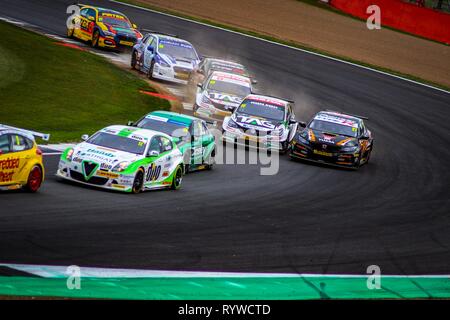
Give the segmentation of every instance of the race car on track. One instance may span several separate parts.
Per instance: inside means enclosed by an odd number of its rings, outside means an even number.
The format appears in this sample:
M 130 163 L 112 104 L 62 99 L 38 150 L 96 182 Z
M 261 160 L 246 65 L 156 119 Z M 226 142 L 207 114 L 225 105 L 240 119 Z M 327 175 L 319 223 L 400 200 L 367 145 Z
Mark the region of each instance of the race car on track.
M 230 117 L 226 117 L 223 122 L 223 141 L 229 143 L 250 145 L 250 142 L 254 142 L 258 148 L 277 150 L 283 152 L 287 151 L 288 146 L 296 131 L 299 124 L 295 119 L 293 108 L 293 101 L 289 101 L 284 99 L 268 96 L 251 94 L 247 96 L 237 109 L 233 113 Z
M 250 78 L 242 76 L 218 71 L 214 71 L 203 83 L 198 85 L 196 97 L 196 101 L 193 107 L 194 115 L 209 117 L 220 116 L 229 116 L 238 107 L 245 97 L 249 95 L 252 90 Z
M 42 152 L 38 147 L 35 141 L 35 136 L 47 141 L 51 135 L 8 126 L 0 124 L 0 190 L 10 190 L 23 188 L 31 192 L 36 192 L 40 187 L 44 179 L 44 168 L 42 156 Z
M 209 130 L 205 121 L 194 117 L 177 113 L 164 111 L 156 111 L 146 115 L 134 125 L 138 127 L 159 131 L 171 136 L 174 141 L 183 154 L 183 160 L 185 167 L 185 173 L 193 171 L 212 168 L 215 160 L 215 141 L 214 137 Z
M 192 44 L 185 40 L 180 39 L 175 36 L 153 32 L 145 35 L 143 39 L 133 47 L 131 59 L 131 67 L 139 70 L 147 74 L 150 79 L 158 79 L 187 85 L 196 70 L 200 61 L 197 53 Z
M 142 34 L 137 30 L 137 26 L 131 23 L 129 19 L 123 14 L 117 11 L 98 7 L 84 5 L 80 5 L 79 15 L 69 17 L 67 32 L 68 37 L 77 38 L 84 41 L 89 41 L 93 47 L 102 47 L 116 49 L 127 48 L 131 48 L 142 38 Z
M 56 176 L 80 183 L 118 191 L 138 193 L 144 190 L 167 188 L 177 189 L 181 187 L 183 168 L 182 154 L 170 137 L 163 133 L 134 127 L 114 125 L 104 128 L 90 137 L 86 135 L 82 137 L 85 141 L 72 148 L 66 149 L 61 156 Z
M 202 82 L 209 77 L 212 72 L 216 71 L 220 71 L 234 74 L 239 75 L 250 78 L 253 84 L 257 83 L 256 79 L 252 78 L 249 74 L 248 70 L 244 65 L 231 61 L 216 58 L 208 57 L 204 57 L 198 67 L 197 71 L 200 76 L 197 82 Z
M 331 111 L 321 111 L 315 115 L 308 125 L 296 134 L 290 146 L 290 157 L 294 159 L 302 159 L 311 161 L 322 162 L 334 165 L 358 169 L 362 164 L 368 163 L 373 147 L 373 140 L 371 132 L 367 129 L 364 123 L 364 117 L 351 115 L 343 113 Z

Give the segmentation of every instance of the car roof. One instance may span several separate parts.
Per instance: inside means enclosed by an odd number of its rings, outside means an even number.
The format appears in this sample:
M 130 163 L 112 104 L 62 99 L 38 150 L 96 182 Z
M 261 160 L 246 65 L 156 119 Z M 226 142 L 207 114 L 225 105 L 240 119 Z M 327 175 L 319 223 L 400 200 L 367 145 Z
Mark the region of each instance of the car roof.
M 228 65 L 238 66 L 244 68 L 245 68 L 245 66 L 237 62 L 233 61 L 216 58 L 210 58 L 208 57 L 204 59 L 206 59 L 210 61 L 211 63 L 215 63 L 219 64 Z
M 139 128 L 132 126 L 117 125 L 113 125 L 107 127 L 100 130 L 100 132 L 103 132 L 126 137 L 130 136 L 133 137 L 139 137 L 144 139 L 145 140 L 150 140 L 153 136 L 158 135 L 164 136 L 170 139 L 170 136 L 161 132 L 148 129 Z
M 213 71 L 210 76 L 210 79 L 217 78 L 213 80 L 218 80 L 219 77 L 221 81 L 230 82 L 238 82 L 243 85 L 246 84 L 250 87 L 251 82 L 250 78 L 240 75 L 228 72 L 218 71 Z
M 7 134 L 19 134 L 30 139 L 34 141 L 35 139 L 32 133 L 29 131 L 25 129 L 15 128 L 7 127 L 3 127 L 0 123 L 0 135 Z
M 194 121 L 197 120 L 201 120 L 201 119 L 191 116 L 179 113 L 167 111 L 154 111 L 150 113 L 147 115 L 151 115 L 173 120 L 177 122 L 180 122 L 188 126 Z
M 363 120 L 355 116 L 350 115 L 332 111 L 319 111 L 314 117 L 314 119 L 331 122 L 345 125 L 357 127 L 361 124 Z
M 192 45 L 189 41 L 182 39 L 179 38 L 175 36 L 168 35 L 155 33 L 151 33 L 152 35 L 156 37 L 160 40 L 165 40 L 177 42 L 188 44 L 192 46 Z
M 254 94 L 250 94 L 244 99 L 248 99 L 257 101 L 264 102 L 281 106 L 285 106 L 286 107 L 289 103 L 289 101 L 285 100 L 284 100 L 280 98 L 269 96 Z

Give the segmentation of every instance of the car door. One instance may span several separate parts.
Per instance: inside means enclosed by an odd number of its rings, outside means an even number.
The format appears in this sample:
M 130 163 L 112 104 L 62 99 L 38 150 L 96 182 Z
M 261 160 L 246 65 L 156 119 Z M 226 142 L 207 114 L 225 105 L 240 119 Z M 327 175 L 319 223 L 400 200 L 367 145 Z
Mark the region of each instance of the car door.
M 201 165 L 203 162 L 203 143 L 202 138 L 205 133 L 202 126 L 201 122 L 197 120 L 196 120 L 192 122 L 191 133 L 191 164 L 197 165 Z
M 151 36 L 149 36 L 149 37 L 146 44 L 144 45 L 143 52 L 143 59 L 144 59 L 143 63 L 146 69 L 149 69 L 151 65 L 151 63 L 155 55 L 156 51 L 156 41 L 155 37 Z M 149 50 L 149 48 L 152 48 L 152 50 Z
M 14 170 L 10 168 L 11 150 L 12 152 L 11 143 L 11 136 L 8 134 L 1 134 L 0 137 L 0 185 L 4 185 L 11 184 L 13 180 L 13 172 Z
M 163 145 L 163 141 L 161 140 L 162 136 L 154 136 L 150 142 L 149 151 L 148 149 L 148 153 L 149 157 L 152 151 L 157 151 L 159 155 L 155 159 L 148 167 L 145 177 L 145 183 L 158 184 L 162 179 L 162 173 L 164 166 L 164 159 L 166 154 Z
M 27 170 L 28 166 L 27 165 L 28 161 L 33 157 L 31 150 L 33 146 L 33 142 L 29 139 L 19 134 L 10 134 L 11 140 L 10 166 L 11 170 L 13 170 L 13 174 L 12 179 L 17 182 L 23 182 L 27 181 L 29 172 Z

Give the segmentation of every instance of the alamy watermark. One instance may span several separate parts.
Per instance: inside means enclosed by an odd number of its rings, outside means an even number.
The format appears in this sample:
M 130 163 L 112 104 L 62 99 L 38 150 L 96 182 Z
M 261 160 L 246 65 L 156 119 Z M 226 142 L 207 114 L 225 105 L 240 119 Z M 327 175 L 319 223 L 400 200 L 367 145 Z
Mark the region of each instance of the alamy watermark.
M 67 288 L 70 290 L 80 290 L 81 288 L 81 270 L 79 266 L 73 265 L 68 267 L 67 266 L 66 273 L 68 276 L 66 283 Z
M 381 29 L 381 10 L 379 6 L 377 5 L 371 5 L 367 7 L 366 12 L 366 13 L 371 15 L 367 18 L 366 25 L 369 30 L 377 30 Z
M 381 268 L 377 265 L 371 265 L 367 267 L 366 273 L 369 275 L 366 282 L 368 290 L 377 290 L 381 289 Z

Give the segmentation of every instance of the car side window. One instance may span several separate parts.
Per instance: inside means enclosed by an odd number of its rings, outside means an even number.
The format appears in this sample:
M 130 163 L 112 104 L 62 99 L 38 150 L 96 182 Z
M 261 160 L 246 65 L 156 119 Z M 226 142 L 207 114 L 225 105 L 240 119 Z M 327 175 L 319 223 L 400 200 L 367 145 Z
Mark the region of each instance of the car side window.
M 11 146 L 10 139 L 10 135 L 6 134 L 2 134 L 4 135 L 0 135 L 0 155 L 2 154 L 6 154 L 10 152 L 11 152 Z
M 84 8 L 86 9 L 82 9 L 80 12 L 80 15 L 83 17 L 87 18 L 88 8 Z
M 31 149 L 33 145 L 31 141 L 29 139 L 17 134 L 15 134 L 11 136 L 12 138 L 12 152 L 18 152 L 27 150 Z
M 159 153 L 163 152 L 162 151 L 162 144 L 161 140 L 159 136 L 154 136 L 156 137 L 153 137 L 150 143 L 149 152 L 150 153 L 152 151 L 157 151 Z
M 161 137 L 162 149 L 164 150 L 161 152 L 164 152 L 172 150 L 172 144 L 171 140 L 165 137 Z

